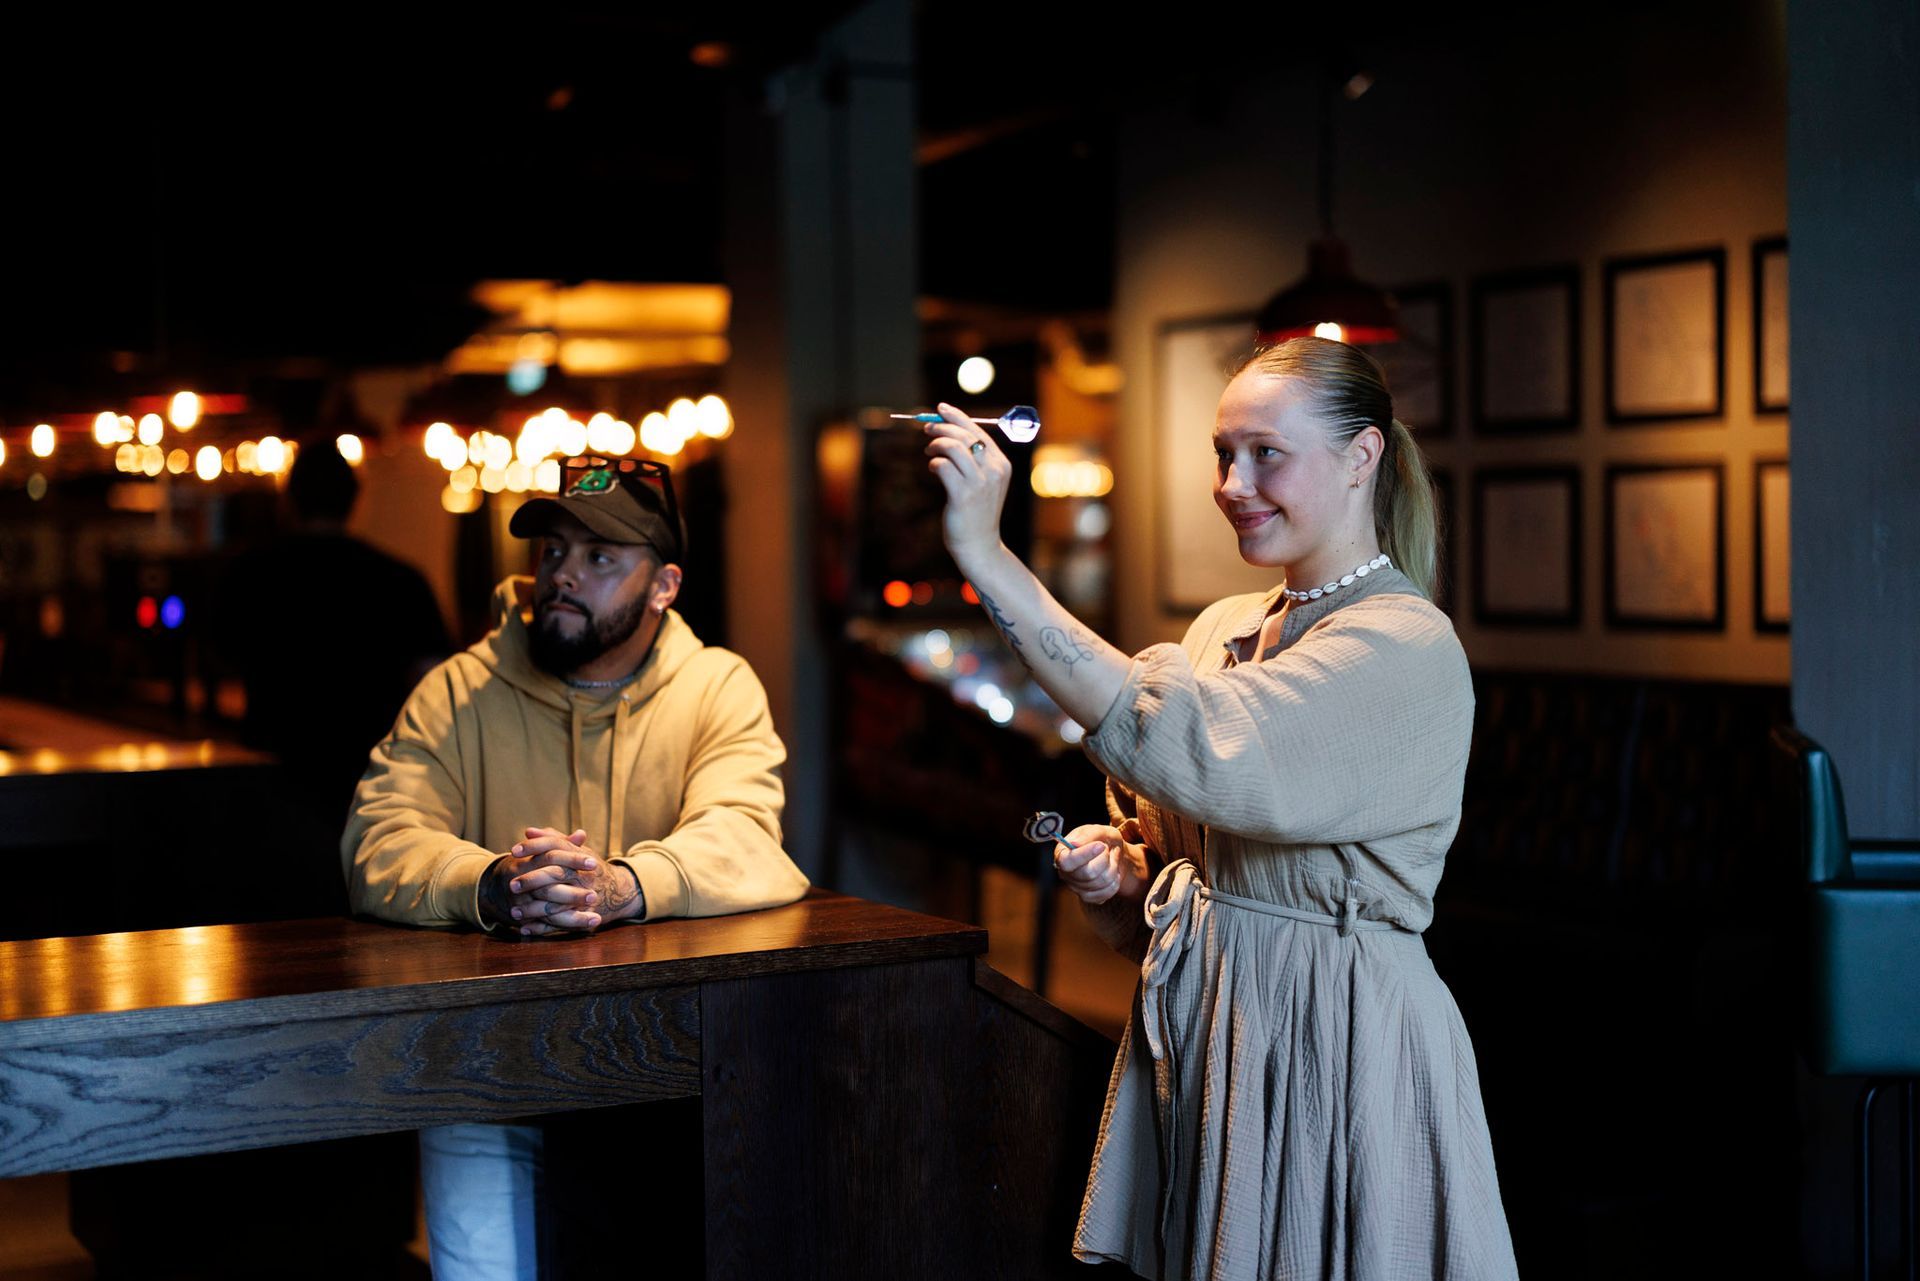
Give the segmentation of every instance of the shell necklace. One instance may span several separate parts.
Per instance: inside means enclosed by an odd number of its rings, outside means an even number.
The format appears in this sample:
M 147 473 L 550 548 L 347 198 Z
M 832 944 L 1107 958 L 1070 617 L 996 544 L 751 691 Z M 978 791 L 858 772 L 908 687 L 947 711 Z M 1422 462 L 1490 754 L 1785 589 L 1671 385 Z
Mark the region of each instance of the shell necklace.
M 1392 563 L 1386 554 L 1382 553 L 1336 581 L 1329 582 L 1319 587 L 1307 590 L 1283 589 L 1284 596 L 1296 602 L 1316 600 L 1351 585 L 1359 579 L 1365 577 L 1375 570 L 1388 566 Z

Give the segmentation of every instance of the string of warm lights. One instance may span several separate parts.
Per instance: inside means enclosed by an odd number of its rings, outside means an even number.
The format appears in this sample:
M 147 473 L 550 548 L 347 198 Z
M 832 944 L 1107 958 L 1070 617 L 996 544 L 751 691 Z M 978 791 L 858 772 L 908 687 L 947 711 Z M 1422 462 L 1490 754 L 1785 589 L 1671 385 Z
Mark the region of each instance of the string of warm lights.
M 462 514 L 476 510 L 486 493 L 558 492 L 560 481 L 560 459 L 590 453 L 621 458 L 639 447 L 657 456 L 674 457 L 694 438 L 725 439 L 733 430 L 732 414 L 721 396 L 710 394 L 696 401 L 685 397 L 673 401 L 666 410 L 647 413 L 637 428 L 602 411 L 583 422 L 556 406 L 528 418 L 515 438 L 478 428 L 465 436 L 449 422 L 433 422 L 423 435 L 423 450 L 450 474 L 440 499 L 445 510 Z
M 557 492 L 561 458 L 589 452 L 620 458 L 640 448 L 658 456 L 675 457 L 697 436 L 719 441 L 733 433 L 731 411 L 720 396 L 709 394 L 698 399 L 678 398 L 664 410 L 645 414 L 638 428 L 607 413 L 596 413 L 583 423 L 558 406 L 528 418 L 515 438 L 478 428 L 465 434 L 447 422 L 434 422 L 425 432 L 424 449 L 450 473 L 441 504 L 451 512 L 475 511 L 485 493 Z M 299 445 L 270 435 L 225 447 L 206 443 L 195 449 L 167 432 L 190 433 L 208 412 L 208 398 L 183 390 L 166 401 L 166 415 L 149 411 L 137 417 L 105 409 L 92 418 L 91 432 L 95 445 L 112 452 L 115 470 L 132 476 L 192 475 L 209 484 L 226 475 L 281 476 L 291 468 Z M 52 458 L 59 441 L 55 426 L 42 422 L 28 434 L 28 449 L 35 458 Z M 346 432 L 335 437 L 335 448 L 350 465 L 360 466 L 366 458 L 366 445 L 359 436 Z M 0 438 L 0 467 L 7 462 L 6 442 Z

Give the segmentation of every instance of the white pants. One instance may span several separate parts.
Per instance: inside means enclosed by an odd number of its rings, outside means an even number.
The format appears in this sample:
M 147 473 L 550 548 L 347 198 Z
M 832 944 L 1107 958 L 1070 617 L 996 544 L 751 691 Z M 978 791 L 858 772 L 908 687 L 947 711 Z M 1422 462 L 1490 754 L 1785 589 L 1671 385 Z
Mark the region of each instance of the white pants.
M 425 1128 L 419 1131 L 421 1173 L 432 1274 L 436 1281 L 538 1281 L 535 1189 L 543 1167 L 542 1131 L 533 1126 L 474 1123 Z

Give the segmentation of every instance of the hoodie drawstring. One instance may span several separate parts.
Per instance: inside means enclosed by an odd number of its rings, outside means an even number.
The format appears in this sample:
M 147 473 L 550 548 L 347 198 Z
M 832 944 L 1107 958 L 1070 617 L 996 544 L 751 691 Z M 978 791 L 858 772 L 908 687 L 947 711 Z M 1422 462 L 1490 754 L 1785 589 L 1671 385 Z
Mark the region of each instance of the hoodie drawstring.
M 620 764 L 623 759 L 622 738 L 628 723 L 631 707 L 629 698 L 623 693 L 619 699 L 615 714 L 609 763 L 608 789 L 611 800 L 610 825 L 606 848 L 601 852 L 609 858 L 626 853 L 623 841 L 624 819 L 628 788 L 619 777 Z
M 582 726 L 582 709 L 578 700 L 570 698 L 570 747 L 569 770 L 570 783 L 569 800 L 569 831 L 580 830 L 583 824 L 583 806 L 581 792 L 580 765 L 582 754 L 581 732 Z

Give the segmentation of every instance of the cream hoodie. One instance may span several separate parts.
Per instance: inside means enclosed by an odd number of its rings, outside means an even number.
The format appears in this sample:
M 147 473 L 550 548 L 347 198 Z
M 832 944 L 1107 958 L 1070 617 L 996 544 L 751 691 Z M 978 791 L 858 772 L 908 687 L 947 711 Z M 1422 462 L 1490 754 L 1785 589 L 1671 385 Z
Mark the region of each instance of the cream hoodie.
M 676 612 L 669 610 L 636 680 L 617 692 L 575 690 L 531 663 L 524 609 L 533 581 L 523 577 L 503 581 L 494 594 L 497 627 L 479 642 L 436 667 L 414 689 L 387 738 L 373 749 L 341 842 L 352 910 L 419 926 L 484 925 L 477 900 L 482 873 L 532 826 L 586 830 L 588 847 L 632 868 L 645 895 L 645 918 L 716 915 L 780 905 L 802 897 L 810 884 L 781 847 L 783 745 L 774 732 L 763 688 L 743 658 L 727 650 L 703 645 Z

